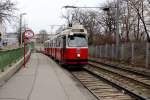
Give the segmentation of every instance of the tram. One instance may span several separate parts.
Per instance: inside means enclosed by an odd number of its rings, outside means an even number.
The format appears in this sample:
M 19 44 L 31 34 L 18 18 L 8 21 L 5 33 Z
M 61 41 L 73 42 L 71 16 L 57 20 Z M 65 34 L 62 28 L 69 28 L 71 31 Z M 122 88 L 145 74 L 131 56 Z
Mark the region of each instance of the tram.
M 44 50 L 45 54 L 50 56 L 56 60 L 60 62 L 60 64 L 71 65 L 84 65 L 88 63 L 88 45 L 87 30 L 83 27 L 84 26 L 79 24 L 75 24 L 71 26 L 73 27 L 69 27 L 58 33 L 53 37 L 46 41 L 45 40 L 44 46 Z

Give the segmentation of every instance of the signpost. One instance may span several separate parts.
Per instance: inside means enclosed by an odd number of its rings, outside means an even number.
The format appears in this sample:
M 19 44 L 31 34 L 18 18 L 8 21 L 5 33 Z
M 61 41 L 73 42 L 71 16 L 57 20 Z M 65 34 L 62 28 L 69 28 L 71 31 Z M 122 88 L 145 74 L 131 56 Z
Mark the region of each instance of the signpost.
M 30 40 L 32 37 L 33 39 L 34 33 L 31 29 L 27 29 L 26 31 L 25 29 L 24 36 L 24 66 L 25 68 L 26 61 L 26 57 L 25 56 L 26 52 L 26 48 L 27 40 Z

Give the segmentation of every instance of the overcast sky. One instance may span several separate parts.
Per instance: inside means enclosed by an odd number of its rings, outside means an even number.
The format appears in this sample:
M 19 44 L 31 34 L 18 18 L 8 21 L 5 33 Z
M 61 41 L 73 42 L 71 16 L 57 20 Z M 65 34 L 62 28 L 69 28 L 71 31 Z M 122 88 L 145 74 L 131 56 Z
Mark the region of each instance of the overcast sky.
M 98 6 L 107 0 L 16 0 L 17 2 L 17 6 L 19 9 L 20 10 L 19 13 L 27 13 L 27 15 L 23 16 L 23 22 L 27 23 L 28 25 L 28 27 L 30 27 L 36 32 L 37 32 L 42 29 L 46 29 L 44 30 L 50 31 L 51 29 L 49 25 L 51 25 L 64 24 L 64 20 L 61 19 L 61 15 L 65 13 L 67 9 L 61 8 L 66 5 L 83 6 Z

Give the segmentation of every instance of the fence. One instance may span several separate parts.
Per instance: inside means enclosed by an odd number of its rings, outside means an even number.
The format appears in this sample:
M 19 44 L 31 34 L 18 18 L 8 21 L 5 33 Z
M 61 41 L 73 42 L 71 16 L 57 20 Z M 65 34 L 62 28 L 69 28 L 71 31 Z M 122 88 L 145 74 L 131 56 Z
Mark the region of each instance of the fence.
M 19 49 L 15 49 L 6 51 L 0 51 L 0 70 L 3 71 L 4 71 L 5 67 L 10 65 L 15 62 L 23 56 L 24 52 L 24 48 L 17 48 Z
M 150 43 L 123 43 L 125 44 L 120 44 L 118 52 L 118 55 L 116 55 L 116 46 L 115 44 L 109 45 L 92 46 L 89 47 L 89 56 L 93 57 L 106 59 L 113 60 L 122 61 L 120 62 L 132 64 L 136 66 L 140 66 L 148 68 L 150 68 Z

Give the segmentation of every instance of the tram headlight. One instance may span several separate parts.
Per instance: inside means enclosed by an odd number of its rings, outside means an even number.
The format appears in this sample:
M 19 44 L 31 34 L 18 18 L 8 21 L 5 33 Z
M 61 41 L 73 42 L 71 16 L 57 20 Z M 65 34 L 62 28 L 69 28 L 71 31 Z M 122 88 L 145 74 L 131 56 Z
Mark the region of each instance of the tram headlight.
M 77 57 L 80 57 L 80 54 L 77 54 Z

